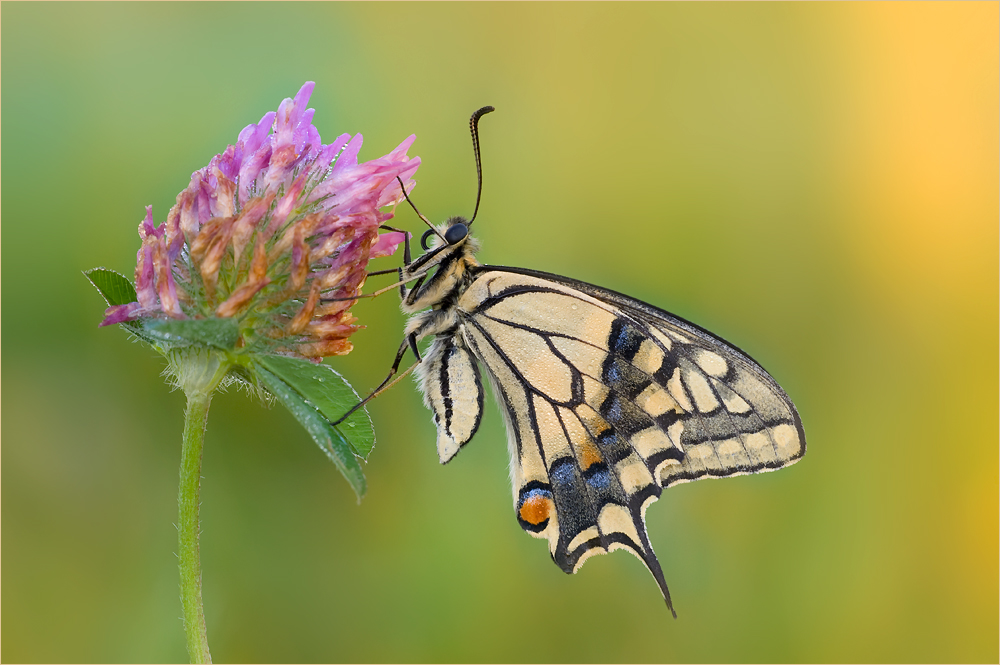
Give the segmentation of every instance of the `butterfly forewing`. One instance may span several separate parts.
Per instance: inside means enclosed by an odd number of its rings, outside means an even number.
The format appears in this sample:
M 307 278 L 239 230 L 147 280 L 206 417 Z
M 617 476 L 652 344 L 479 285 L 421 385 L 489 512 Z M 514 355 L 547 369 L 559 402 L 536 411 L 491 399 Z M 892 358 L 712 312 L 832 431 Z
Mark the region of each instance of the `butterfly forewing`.
M 644 512 L 665 486 L 709 476 L 722 477 L 778 468 L 796 460 L 805 451 L 800 421 L 790 401 L 766 372 L 738 349 L 678 318 L 623 295 L 549 274 L 482 266 L 457 301 L 462 337 L 470 353 L 482 362 L 504 408 L 510 434 L 515 508 L 520 525 L 534 536 L 548 539 L 553 558 L 566 572 L 574 572 L 590 555 L 626 548 L 646 563 L 667 597 L 663 576 L 645 531 Z
M 805 438 L 801 422 L 794 405 L 774 379 L 749 356 L 724 340 L 698 326 L 648 304 L 607 289 L 553 275 L 517 270 L 518 274 L 556 281 L 592 296 L 630 316 L 641 325 L 653 340 L 673 353 L 674 361 L 665 363 L 653 376 L 681 401 L 682 410 L 690 416 L 682 419 L 680 441 L 686 453 L 680 464 L 663 468 L 662 485 L 667 486 L 708 476 L 722 477 L 778 469 L 797 461 L 805 453 Z
M 586 338 L 588 345 L 611 351 L 616 361 L 604 369 L 607 386 L 619 386 L 618 392 L 635 393 L 635 387 L 645 385 L 628 366 L 653 381 L 633 401 L 656 419 L 659 426 L 686 452 L 683 461 L 664 474 L 664 486 L 708 476 L 720 477 L 777 469 L 796 461 L 805 453 L 805 439 L 800 419 L 791 400 L 769 374 L 744 352 L 706 330 L 660 309 L 617 292 L 556 275 L 521 269 L 490 267 L 489 271 L 507 273 L 525 280 L 537 280 L 532 288 L 564 288 L 567 293 L 591 297 L 600 307 L 616 314 L 604 341 Z

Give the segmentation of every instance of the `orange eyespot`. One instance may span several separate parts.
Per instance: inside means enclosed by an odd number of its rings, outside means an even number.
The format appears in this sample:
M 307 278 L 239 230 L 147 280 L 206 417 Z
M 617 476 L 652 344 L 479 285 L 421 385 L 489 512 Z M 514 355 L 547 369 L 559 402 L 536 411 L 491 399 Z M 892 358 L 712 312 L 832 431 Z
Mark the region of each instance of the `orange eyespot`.
M 552 510 L 552 501 L 547 497 L 540 495 L 535 495 L 527 498 L 522 504 L 520 510 L 520 516 L 523 521 L 533 525 L 540 524 L 549 518 Z

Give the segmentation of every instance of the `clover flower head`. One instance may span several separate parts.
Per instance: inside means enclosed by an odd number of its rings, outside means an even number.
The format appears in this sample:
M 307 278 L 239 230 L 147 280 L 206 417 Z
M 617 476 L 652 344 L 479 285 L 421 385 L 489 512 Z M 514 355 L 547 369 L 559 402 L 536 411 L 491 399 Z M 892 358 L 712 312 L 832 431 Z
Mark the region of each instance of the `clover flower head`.
M 136 302 L 108 308 L 101 326 L 148 318 L 196 319 L 233 318 L 239 323 L 239 344 L 315 359 L 348 353 L 353 348 L 348 338 L 359 327 L 349 311 L 364 284 L 368 259 L 392 254 L 405 235 L 397 232 L 378 233 L 381 225 L 393 216 L 390 208 L 403 199 L 398 177 L 409 191 L 421 159 L 405 154 L 416 137 L 410 136 L 388 155 L 363 163 L 357 162 L 363 136 L 343 134 L 325 146 L 312 121 L 314 110 L 306 107 L 315 84 L 307 81 L 294 98 L 286 98 L 277 109 L 242 130 L 236 142 L 195 173 L 162 224 L 155 225 L 151 205 L 139 226 L 140 244 L 135 273 Z

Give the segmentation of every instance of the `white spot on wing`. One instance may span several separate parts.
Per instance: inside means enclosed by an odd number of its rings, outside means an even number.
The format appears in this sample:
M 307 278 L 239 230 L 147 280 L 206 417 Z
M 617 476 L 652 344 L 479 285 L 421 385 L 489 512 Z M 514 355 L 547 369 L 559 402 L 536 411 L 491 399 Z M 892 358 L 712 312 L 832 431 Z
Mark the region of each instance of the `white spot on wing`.
M 661 366 L 664 359 L 664 352 L 652 341 L 648 339 L 642 341 L 639 349 L 635 356 L 632 360 L 632 364 L 642 371 L 649 375 L 653 375 Z
M 681 442 L 681 438 L 684 428 L 684 423 L 682 420 L 678 420 L 669 426 L 667 430 L 668 436 L 675 447 L 682 452 L 684 452 L 684 448 Z
M 745 469 L 751 465 L 747 454 L 739 440 L 733 439 L 729 439 L 716 444 L 716 453 L 724 468 L 729 469 Z
M 577 536 L 572 539 L 567 548 L 569 552 L 572 552 L 588 541 L 599 536 L 597 527 L 592 526 L 580 532 Z
M 695 362 L 708 374 L 715 377 L 722 377 L 727 373 L 728 367 L 726 361 L 720 356 L 713 352 L 705 350 L 700 350 L 695 356 Z
M 726 408 L 730 413 L 741 414 L 750 411 L 751 407 L 743 398 L 730 390 L 725 390 L 719 389 L 719 393 Z
M 657 328 L 653 327 L 650 331 L 653 338 L 654 338 L 668 351 L 672 350 L 673 340 Z
M 745 435 L 744 444 L 748 454 L 755 465 L 762 465 L 772 463 L 776 460 L 774 449 L 771 440 L 766 431 L 761 431 Z
M 664 432 L 657 427 L 653 426 L 645 429 L 633 435 L 630 441 L 632 445 L 635 449 L 643 458 L 647 459 L 656 453 L 668 448 L 672 447 L 671 441 Z
M 597 380 L 584 375 L 583 380 L 585 401 L 590 405 L 601 405 L 608 394 L 608 388 Z
M 697 407 L 700 412 L 711 412 L 720 406 L 719 402 L 716 398 L 713 391 L 704 376 L 697 372 L 690 369 L 686 369 L 683 374 L 685 383 L 690 391 Z
M 616 472 L 623 488 L 627 494 L 632 494 L 641 489 L 646 487 L 654 482 L 653 478 L 645 464 L 635 454 L 631 454 L 626 459 L 616 465 Z
M 684 411 L 690 414 L 694 409 L 687 396 L 681 381 L 681 373 L 680 368 L 676 368 L 667 383 L 667 388 L 673 398 Z
M 782 460 L 788 460 L 799 454 L 801 449 L 801 443 L 796 429 L 791 424 L 780 424 L 771 429 L 771 433 L 776 445 L 778 457 Z
M 607 504 L 602 509 L 599 516 L 598 521 L 600 528 L 605 534 L 616 533 L 623 533 L 638 544 L 640 540 L 634 524 L 630 514 L 625 507 L 615 504 Z M 616 549 L 614 543 L 610 549 Z
M 699 471 L 703 470 L 722 470 L 722 465 L 711 443 L 705 443 L 692 446 L 688 446 L 686 460 L 691 468 Z
M 607 550 L 600 546 L 596 546 L 585 551 L 579 558 L 574 566 L 573 570 L 574 574 L 583 564 L 587 560 L 593 556 L 606 554 Z
M 657 417 L 669 411 L 676 409 L 677 404 L 667 391 L 655 383 L 651 383 L 643 392 L 638 395 L 635 401 L 637 405 L 652 417 Z
M 681 334 L 674 330 L 667 331 L 667 333 L 670 337 L 681 343 L 686 344 L 690 344 L 691 340 L 687 337 Z

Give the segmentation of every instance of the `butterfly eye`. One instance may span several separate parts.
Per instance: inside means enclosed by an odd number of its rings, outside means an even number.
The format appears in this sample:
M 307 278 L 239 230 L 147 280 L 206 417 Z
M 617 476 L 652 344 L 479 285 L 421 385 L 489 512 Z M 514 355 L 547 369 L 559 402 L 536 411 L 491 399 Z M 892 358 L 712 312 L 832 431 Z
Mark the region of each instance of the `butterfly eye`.
M 463 223 L 459 222 L 451 225 L 445 233 L 445 239 L 451 246 L 462 240 L 468 235 L 468 227 Z
M 422 248 L 425 250 L 429 250 L 430 248 L 427 243 L 429 237 L 435 235 L 435 231 L 433 229 L 429 229 L 422 235 L 420 243 Z

